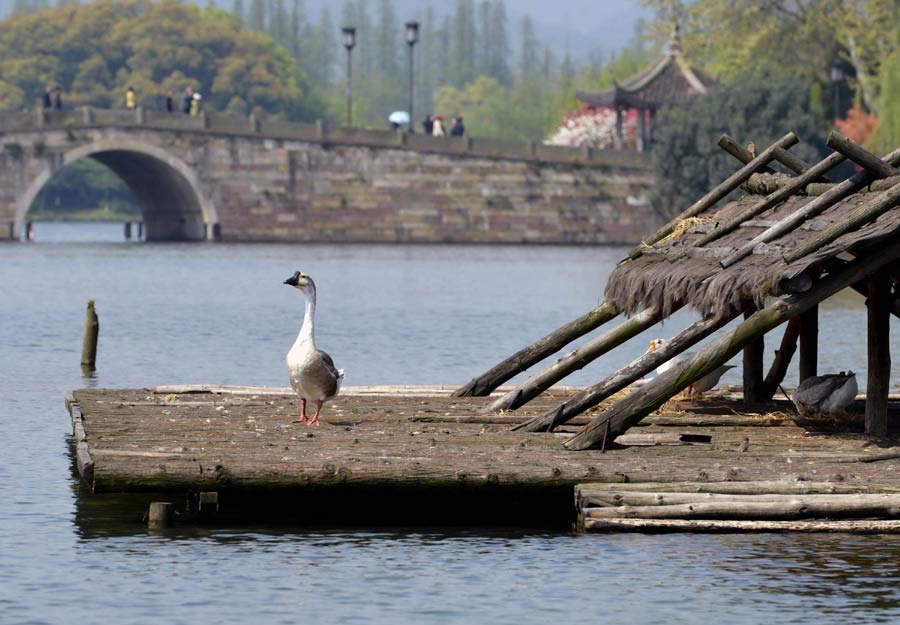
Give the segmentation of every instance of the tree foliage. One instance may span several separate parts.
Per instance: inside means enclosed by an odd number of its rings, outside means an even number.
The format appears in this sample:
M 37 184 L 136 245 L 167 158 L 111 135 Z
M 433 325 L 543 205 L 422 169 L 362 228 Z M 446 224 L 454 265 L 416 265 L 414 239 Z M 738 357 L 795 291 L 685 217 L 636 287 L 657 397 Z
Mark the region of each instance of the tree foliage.
M 810 109 L 810 90 L 793 75 L 766 68 L 736 77 L 730 84 L 718 86 L 686 108 L 665 110 L 658 116 L 654 131 L 653 163 L 660 195 L 673 213 L 679 212 L 735 171 L 735 160 L 715 145 L 724 132 L 739 141 L 753 142 L 758 146 L 767 146 L 790 130 L 801 138 L 801 143 L 792 149 L 792 153 L 809 161 L 819 160 L 823 152 L 822 123 Z
M 187 84 L 202 92 L 207 109 L 311 120 L 322 114 L 322 108 L 307 80 L 286 52 L 266 36 L 243 29 L 238 21 L 222 10 L 198 7 L 175 0 L 102 0 L 88 5 L 74 4 L 38 13 L 18 14 L 0 24 L 0 104 L 6 111 L 30 108 L 39 100 L 46 84 L 61 85 L 67 105 L 121 106 L 127 86 L 134 86 L 140 103 L 147 108 L 161 108 L 167 91 L 180 92 Z

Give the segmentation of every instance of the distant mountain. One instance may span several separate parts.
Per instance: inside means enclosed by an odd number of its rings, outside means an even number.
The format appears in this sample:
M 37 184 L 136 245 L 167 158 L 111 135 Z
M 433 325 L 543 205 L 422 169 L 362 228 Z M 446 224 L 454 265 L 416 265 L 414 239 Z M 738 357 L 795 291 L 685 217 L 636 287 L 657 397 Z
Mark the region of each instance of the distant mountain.
M 639 19 L 652 17 L 652 13 L 641 5 L 639 0 L 557 0 L 550 2 L 543 0 L 505 0 L 509 18 L 509 34 L 514 46 L 518 40 L 521 20 L 526 14 L 532 17 L 538 38 L 561 60 L 567 49 L 577 64 L 585 64 L 592 57 L 602 56 L 606 60 L 633 36 L 636 23 Z M 428 5 L 433 6 L 438 16 L 454 10 L 455 0 L 394 0 L 393 5 L 398 16 L 403 20 L 421 16 Z M 328 5 L 336 21 L 344 0 L 305 0 L 307 11 L 313 21 L 317 21 L 323 6 Z M 13 0 L 0 0 L 0 16 L 8 16 L 12 9 Z M 216 5 L 231 10 L 234 0 L 214 0 Z M 377 13 L 378 0 L 367 0 L 372 15 Z M 206 4 L 208 0 L 194 0 L 199 4 Z

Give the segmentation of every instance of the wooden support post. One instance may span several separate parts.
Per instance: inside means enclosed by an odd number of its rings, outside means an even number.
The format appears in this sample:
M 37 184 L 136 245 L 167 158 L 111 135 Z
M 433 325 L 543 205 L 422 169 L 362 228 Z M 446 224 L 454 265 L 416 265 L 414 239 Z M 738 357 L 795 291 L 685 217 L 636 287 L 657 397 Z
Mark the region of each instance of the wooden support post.
M 577 370 L 660 321 L 663 315 L 659 309 L 647 309 L 569 353 L 492 403 L 485 411 L 512 410 L 525 404 L 564 377 Z
M 813 306 L 800 316 L 799 341 L 800 356 L 799 367 L 799 383 L 809 378 L 817 375 L 818 345 L 818 306 Z
M 152 502 L 149 507 L 147 516 L 148 522 L 148 527 L 153 528 L 161 528 L 171 526 L 174 515 L 174 504 L 170 502 Z
M 891 294 L 891 281 L 886 271 L 881 271 L 869 277 L 868 282 L 869 296 L 867 302 L 868 330 L 868 373 L 865 412 L 865 431 L 869 436 L 882 437 L 888 433 L 888 417 L 887 413 L 891 363 L 889 339 L 889 322 L 890 318 L 889 305 Z
M 132 237 L 132 225 L 130 221 L 126 221 L 125 223 L 124 221 L 124 236 L 126 240 L 130 240 Z
M 479 396 L 486 396 L 503 383 L 571 342 L 605 323 L 619 314 L 618 309 L 607 301 L 595 309 L 568 323 L 517 352 L 454 392 L 452 396 L 456 397 Z
M 761 336 L 747 344 L 743 351 L 743 389 L 744 403 L 757 403 L 765 400 L 765 388 L 763 374 L 764 363 L 765 341 L 764 335 Z M 745 320 L 750 318 L 754 313 L 751 309 L 744 313 Z
M 765 379 L 764 386 L 764 400 L 768 401 L 772 399 L 784 379 L 791 360 L 796 350 L 800 329 L 800 320 L 796 318 L 789 320 L 778 349 L 775 353 L 775 358 Z
M 741 185 L 752 175 L 768 164 L 774 157 L 775 148 L 787 148 L 796 144 L 799 140 L 793 132 L 786 134 L 770 146 L 749 163 L 714 188 L 683 212 L 675 219 L 642 241 L 642 243 L 630 252 L 628 258 L 633 259 L 640 257 L 646 248 L 671 234 L 682 220 L 701 214 Z
M 723 317 L 704 319 L 696 322 L 673 337 L 665 341 L 661 347 L 647 352 L 624 368 L 582 391 L 552 410 L 513 427 L 512 429 L 529 432 L 548 431 L 589 409 L 653 370 L 660 365 L 688 349 L 731 321 L 735 315 L 727 315 Z
M 621 150 L 623 146 L 623 129 L 622 110 L 617 105 L 615 113 L 616 114 L 615 121 L 615 129 L 614 148 L 617 150 Z
M 647 151 L 647 140 L 645 110 L 643 109 L 638 109 L 639 123 L 639 129 L 637 151 L 642 152 Z
M 900 240 L 880 247 L 867 256 L 860 256 L 816 283 L 808 292 L 777 300 L 705 347 L 695 355 L 653 379 L 640 389 L 621 400 L 593 421 L 581 432 L 566 442 L 564 447 L 575 450 L 589 448 L 600 443 L 606 422 L 610 423 L 609 433 L 613 439 L 662 405 L 665 401 L 722 365 L 739 352 L 746 344 L 791 318 L 795 317 L 844 288 L 855 283 L 894 261 L 900 253 Z
M 95 310 L 95 301 L 90 299 L 87 305 L 85 328 L 82 351 L 81 364 L 86 367 L 92 370 L 95 366 L 99 331 L 99 324 L 98 317 Z

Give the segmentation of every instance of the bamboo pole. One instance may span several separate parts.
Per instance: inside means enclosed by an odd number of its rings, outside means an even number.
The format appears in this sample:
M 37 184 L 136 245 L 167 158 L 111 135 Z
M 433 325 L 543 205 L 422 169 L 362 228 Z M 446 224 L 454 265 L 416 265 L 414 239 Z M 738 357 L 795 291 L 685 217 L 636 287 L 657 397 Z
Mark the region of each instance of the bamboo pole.
M 888 433 L 888 395 L 890 387 L 891 363 L 889 339 L 890 339 L 890 318 L 889 305 L 891 281 L 886 271 L 882 270 L 870 276 L 868 280 L 867 318 L 868 338 L 868 368 L 865 410 L 865 433 L 871 436 L 882 437 Z
M 680 221 L 701 214 L 741 185 L 753 174 L 773 160 L 776 148 L 789 148 L 800 141 L 793 132 L 789 132 L 766 149 L 750 162 L 714 188 L 683 212 L 676 218 L 646 239 L 629 253 L 628 259 L 635 259 L 642 255 L 647 246 L 650 246 L 672 233 Z
M 610 302 L 605 302 L 593 310 L 566 324 L 517 352 L 457 390 L 451 395 L 455 397 L 486 396 L 503 383 L 529 367 L 557 351 L 566 345 L 615 317 L 620 313 Z
M 792 179 L 785 185 L 754 204 L 739 215 L 727 222 L 718 226 L 704 236 L 696 243 L 696 247 L 702 247 L 738 228 L 740 224 L 759 215 L 782 202 L 802 189 L 826 172 L 845 160 L 844 156 L 838 153 L 833 153 L 811 167 L 804 173 Z M 830 205 L 841 199 L 837 196 L 826 205 Z
M 723 317 L 704 319 L 696 322 L 667 341 L 660 347 L 646 353 L 622 369 L 597 383 L 584 389 L 578 394 L 551 410 L 516 426 L 511 429 L 529 432 L 548 431 L 559 425 L 568 421 L 654 370 L 658 366 L 676 356 L 730 322 L 735 315 L 731 314 Z
M 86 311 L 85 330 L 83 340 L 81 363 L 83 366 L 93 370 L 96 362 L 97 347 L 99 331 L 99 321 L 95 309 L 95 302 L 93 299 L 88 302 Z
M 883 161 L 875 154 L 866 150 L 837 131 L 832 130 L 826 141 L 827 146 L 839 152 L 871 173 L 874 177 L 883 178 L 900 175 L 900 171 Z
M 726 268 L 738 262 L 752 253 L 753 249 L 760 243 L 767 243 L 786 234 L 794 229 L 807 219 L 820 213 L 833 204 L 841 200 L 865 186 L 875 178 L 865 169 L 843 182 L 835 185 L 829 190 L 772 226 L 721 262 L 722 267 Z M 885 156 L 882 160 L 892 165 L 900 163 L 900 148 Z M 808 245 L 800 248 L 808 249 L 803 255 L 815 249 Z M 899 185 L 884 193 L 898 190 Z M 800 257 L 795 253 L 790 255 L 796 258 Z M 827 233 L 836 229 L 832 228 Z
M 755 521 L 729 520 L 630 519 L 583 519 L 583 531 L 602 532 L 690 532 L 694 533 L 747 532 L 779 533 L 786 532 L 813 533 L 839 533 L 873 535 L 892 534 L 900 534 L 900 520 L 877 520 Z
M 572 372 L 580 369 L 602 355 L 659 322 L 663 318 L 660 309 L 652 308 L 643 311 L 607 332 L 570 352 L 538 373 L 530 377 L 517 387 L 493 402 L 485 411 L 512 410 L 523 405 L 550 387 L 554 383 Z
M 565 448 L 574 450 L 586 449 L 598 444 L 604 437 L 613 439 L 659 407 L 671 397 L 725 363 L 734 356 L 749 342 L 791 318 L 795 317 L 842 289 L 855 283 L 896 259 L 900 252 L 900 241 L 878 249 L 869 255 L 857 258 L 817 283 L 806 293 L 790 296 L 774 302 L 705 347 L 691 358 L 673 367 L 649 382 L 638 391 L 621 400 L 602 415 L 593 420 L 588 427 L 565 443 Z
M 900 485 L 881 483 L 859 483 L 832 481 L 783 480 L 704 482 L 638 482 L 620 483 L 596 482 L 580 483 L 575 486 L 576 504 L 580 507 L 590 502 L 595 495 L 613 492 L 666 492 L 713 493 L 743 495 L 774 494 L 805 494 L 900 493 Z
M 895 207 L 900 200 L 900 183 L 890 189 L 879 194 L 861 206 L 847 217 L 809 240 L 804 244 L 784 256 L 785 263 L 791 263 L 833 242 L 841 236 L 847 233 L 858 229 L 865 224 L 876 219 L 882 214 Z
M 771 400 L 786 375 L 788 367 L 796 350 L 800 329 L 800 322 L 798 318 L 789 320 L 778 349 L 775 353 L 775 358 L 764 381 L 764 400 Z

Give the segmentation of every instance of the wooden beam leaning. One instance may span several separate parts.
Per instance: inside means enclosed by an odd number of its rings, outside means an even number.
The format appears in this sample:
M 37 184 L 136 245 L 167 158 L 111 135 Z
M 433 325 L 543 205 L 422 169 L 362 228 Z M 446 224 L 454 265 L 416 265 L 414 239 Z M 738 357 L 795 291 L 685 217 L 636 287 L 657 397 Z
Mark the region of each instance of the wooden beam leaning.
M 784 379 L 789 365 L 796 350 L 800 331 L 800 320 L 796 318 L 789 320 L 779 347 L 776 351 L 774 360 L 764 380 L 764 392 L 763 399 L 768 401 L 772 399 Z
M 486 396 L 503 383 L 529 367 L 557 351 L 566 345 L 617 316 L 620 312 L 612 303 L 604 302 L 600 306 L 559 328 L 512 355 L 489 370 L 455 391 L 452 396 L 456 397 L 479 396 Z
M 802 174 L 792 179 L 783 187 L 766 196 L 730 221 L 718 226 L 701 238 L 695 245 L 700 248 L 740 227 L 740 224 L 762 213 L 779 204 L 805 187 L 826 172 L 845 160 L 844 156 L 838 153 L 834 153 L 815 164 Z
M 900 175 L 900 171 L 881 159 L 875 154 L 866 150 L 837 131 L 832 130 L 826 141 L 826 145 L 842 154 L 879 178 L 885 178 Z
M 664 315 L 658 308 L 650 308 L 645 310 L 585 344 L 575 349 L 530 378 L 508 393 L 494 401 L 485 411 L 512 410 L 522 406 L 561 379 L 572 372 L 582 368 L 587 364 L 660 321 Z
M 649 382 L 638 391 L 621 400 L 589 424 L 586 429 L 567 441 L 565 447 L 571 450 L 586 449 L 598 444 L 604 438 L 613 439 L 659 407 L 671 397 L 723 364 L 738 353 L 746 344 L 791 318 L 797 316 L 842 289 L 855 283 L 895 260 L 900 253 L 900 240 L 881 248 L 867 256 L 859 257 L 815 284 L 805 293 L 790 296 L 776 301 L 712 342 L 686 361 L 678 364 Z
M 740 161 L 745 164 L 750 162 L 754 157 L 752 153 L 737 142 L 727 134 L 723 134 L 720 138 L 718 142 L 719 147 Z M 784 165 L 798 174 L 803 174 L 811 167 L 802 160 L 783 148 L 778 148 L 774 154 L 774 159 Z M 828 176 L 821 175 L 816 178 L 817 181 L 826 182 L 833 182 Z M 767 167 L 759 171 L 769 173 L 776 173 L 771 168 Z
M 705 338 L 731 321 L 736 315 L 732 314 L 721 317 L 705 319 L 696 322 L 665 342 L 661 347 L 646 353 L 622 369 L 599 382 L 584 389 L 579 393 L 550 411 L 515 426 L 511 429 L 529 432 L 550 431 L 555 427 L 572 419 L 652 371 L 657 367 Z
M 646 239 L 629 253 L 628 259 L 635 259 L 642 255 L 647 246 L 650 246 L 672 233 L 680 221 L 701 214 L 742 184 L 751 176 L 774 159 L 775 148 L 789 148 L 800 141 L 793 132 L 789 132 L 761 153 L 749 163 L 733 174 L 684 211 L 676 218 Z
M 897 205 L 900 200 L 900 183 L 891 188 L 877 195 L 872 199 L 861 206 L 846 218 L 812 238 L 789 253 L 783 256 L 784 261 L 789 264 L 809 254 L 834 241 L 844 234 L 858 229 L 865 224 L 876 219 L 881 215 Z
M 875 179 L 869 171 L 863 170 L 841 183 L 835 185 L 829 190 L 769 228 L 731 255 L 720 262 L 723 268 L 733 265 L 752 253 L 753 249 L 760 243 L 767 243 L 792 231 L 804 221 L 820 213 L 830 206 L 862 188 Z M 893 165 L 900 162 L 900 148 L 893 151 L 882 159 L 889 164 Z M 805 249 L 809 245 L 800 247 Z M 795 251 L 791 256 L 797 255 Z

